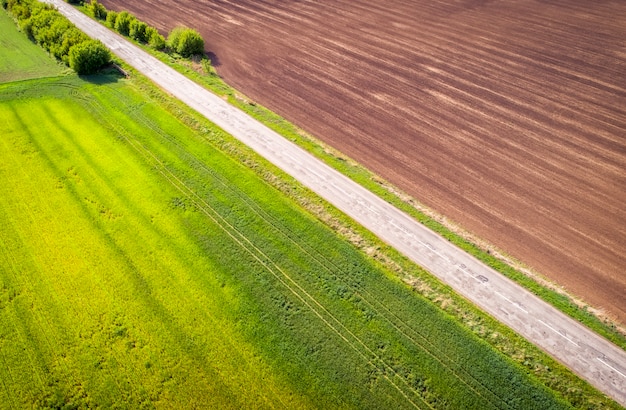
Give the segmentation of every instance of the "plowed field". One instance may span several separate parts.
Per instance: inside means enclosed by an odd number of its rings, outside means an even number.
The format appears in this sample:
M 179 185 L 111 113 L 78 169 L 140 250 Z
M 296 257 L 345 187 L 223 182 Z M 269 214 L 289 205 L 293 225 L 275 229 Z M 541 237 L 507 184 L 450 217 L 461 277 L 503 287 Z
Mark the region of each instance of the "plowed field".
M 164 31 L 182 23 L 202 31 L 220 75 L 251 98 L 276 111 L 319 138 L 362 163 L 428 205 L 567 288 L 626 324 L 626 89 L 626 3 L 618 1 L 452 1 L 367 1 L 363 0 L 309 1 L 229 1 L 103 0 L 107 9 L 127 9 Z

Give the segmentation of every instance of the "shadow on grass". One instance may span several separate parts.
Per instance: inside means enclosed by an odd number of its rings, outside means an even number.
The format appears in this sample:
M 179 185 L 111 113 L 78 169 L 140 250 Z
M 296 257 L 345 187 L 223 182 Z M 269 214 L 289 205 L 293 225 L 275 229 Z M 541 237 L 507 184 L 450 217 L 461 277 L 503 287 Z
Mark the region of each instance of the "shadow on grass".
M 101 85 L 115 83 L 122 79 L 127 77 L 128 73 L 123 70 L 122 68 L 115 64 L 111 64 L 102 68 L 93 74 L 85 75 L 79 75 L 80 78 L 92 84 Z

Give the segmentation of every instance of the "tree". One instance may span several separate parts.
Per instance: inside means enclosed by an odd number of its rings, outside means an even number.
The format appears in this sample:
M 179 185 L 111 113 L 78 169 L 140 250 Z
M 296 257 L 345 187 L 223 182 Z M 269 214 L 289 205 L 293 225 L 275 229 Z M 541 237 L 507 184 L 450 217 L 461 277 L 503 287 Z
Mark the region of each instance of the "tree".
M 130 32 L 130 28 L 131 24 L 135 18 L 133 15 L 126 11 L 121 11 L 117 16 L 114 27 L 117 32 L 125 36 L 128 36 Z
M 146 23 L 135 18 L 130 25 L 129 36 L 134 39 L 145 44 L 148 40 L 147 35 L 147 29 L 148 27 Z
M 204 54 L 204 41 L 201 35 L 195 30 L 185 27 L 180 26 L 173 29 L 168 37 L 168 46 L 174 51 L 184 57 L 189 57 L 193 55 Z
M 117 12 L 113 11 L 108 11 L 107 13 L 106 20 L 106 24 L 110 27 L 114 29 L 115 29 L 115 25 L 118 14 Z
M 166 44 L 165 38 L 160 34 L 156 28 L 149 26 L 146 29 L 146 37 L 147 41 L 151 47 L 157 50 L 161 50 L 165 48 Z
M 74 46 L 90 39 L 87 36 L 74 26 L 64 30 L 60 40 L 51 47 L 50 52 L 57 58 L 63 61 L 67 65 L 69 65 L 69 52 L 73 46 Z
M 89 12 L 93 15 L 93 17 L 100 20 L 104 20 L 107 19 L 107 11 L 105 7 L 100 3 L 96 0 L 92 0 L 87 8 Z
M 105 47 L 103 43 L 98 40 L 88 40 L 74 46 L 73 45 L 69 51 L 69 66 L 79 74 L 89 74 L 93 73 L 111 60 L 111 55 L 109 50 Z

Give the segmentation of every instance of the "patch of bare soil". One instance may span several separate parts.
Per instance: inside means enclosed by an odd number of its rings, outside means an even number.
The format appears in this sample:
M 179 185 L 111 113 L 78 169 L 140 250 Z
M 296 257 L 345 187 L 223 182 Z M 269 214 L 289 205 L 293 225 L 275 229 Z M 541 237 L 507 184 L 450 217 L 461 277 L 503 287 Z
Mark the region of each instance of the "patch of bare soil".
M 230 84 L 258 102 L 273 109 L 312 134 L 360 162 L 422 202 L 521 261 L 626 325 L 626 58 L 626 1 L 519 1 L 368 1 L 364 0 L 306 1 L 252 0 L 230 1 L 102 0 L 109 9 L 127 9 L 164 31 L 180 23 L 200 29 L 207 42 L 207 49 L 216 54 L 217 71 Z

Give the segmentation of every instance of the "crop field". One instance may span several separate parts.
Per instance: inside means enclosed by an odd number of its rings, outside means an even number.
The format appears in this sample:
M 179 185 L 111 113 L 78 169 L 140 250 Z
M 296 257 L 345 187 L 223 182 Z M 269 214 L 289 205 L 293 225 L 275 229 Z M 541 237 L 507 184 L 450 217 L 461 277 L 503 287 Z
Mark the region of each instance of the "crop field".
M 0 408 L 48 407 L 187 408 L 272 408 L 568 408 L 560 396 L 434 305 L 401 283 L 398 279 L 259 177 L 257 173 L 216 147 L 212 140 L 227 137 L 208 122 L 196 130 L 186 127 L 175 114 L 181 111 L 174 103 L 139 92 L 135 82 L 108 75 L 81 78 L 65 76 L 0 83 Z M 578 385 L 570 387 L 579 406 L 585 404 L 585 390 Z
M 201 29 L 220 76 L 253 100 L 267 106 L 375 172 L 429 206 L 621 322 L 626 324 L 626 216 L 623 204 L 626 200 L 626 91 L 623 81 L 626 57 L 626 6 L 625 2 L 551 1 L 488 2 L 368 1 L 282 2 L 275 1 L 197 2 L 136 1 L 104 0 L 103 4 L 112 9 L 126 8 L 162 30 L 183 23 Z

